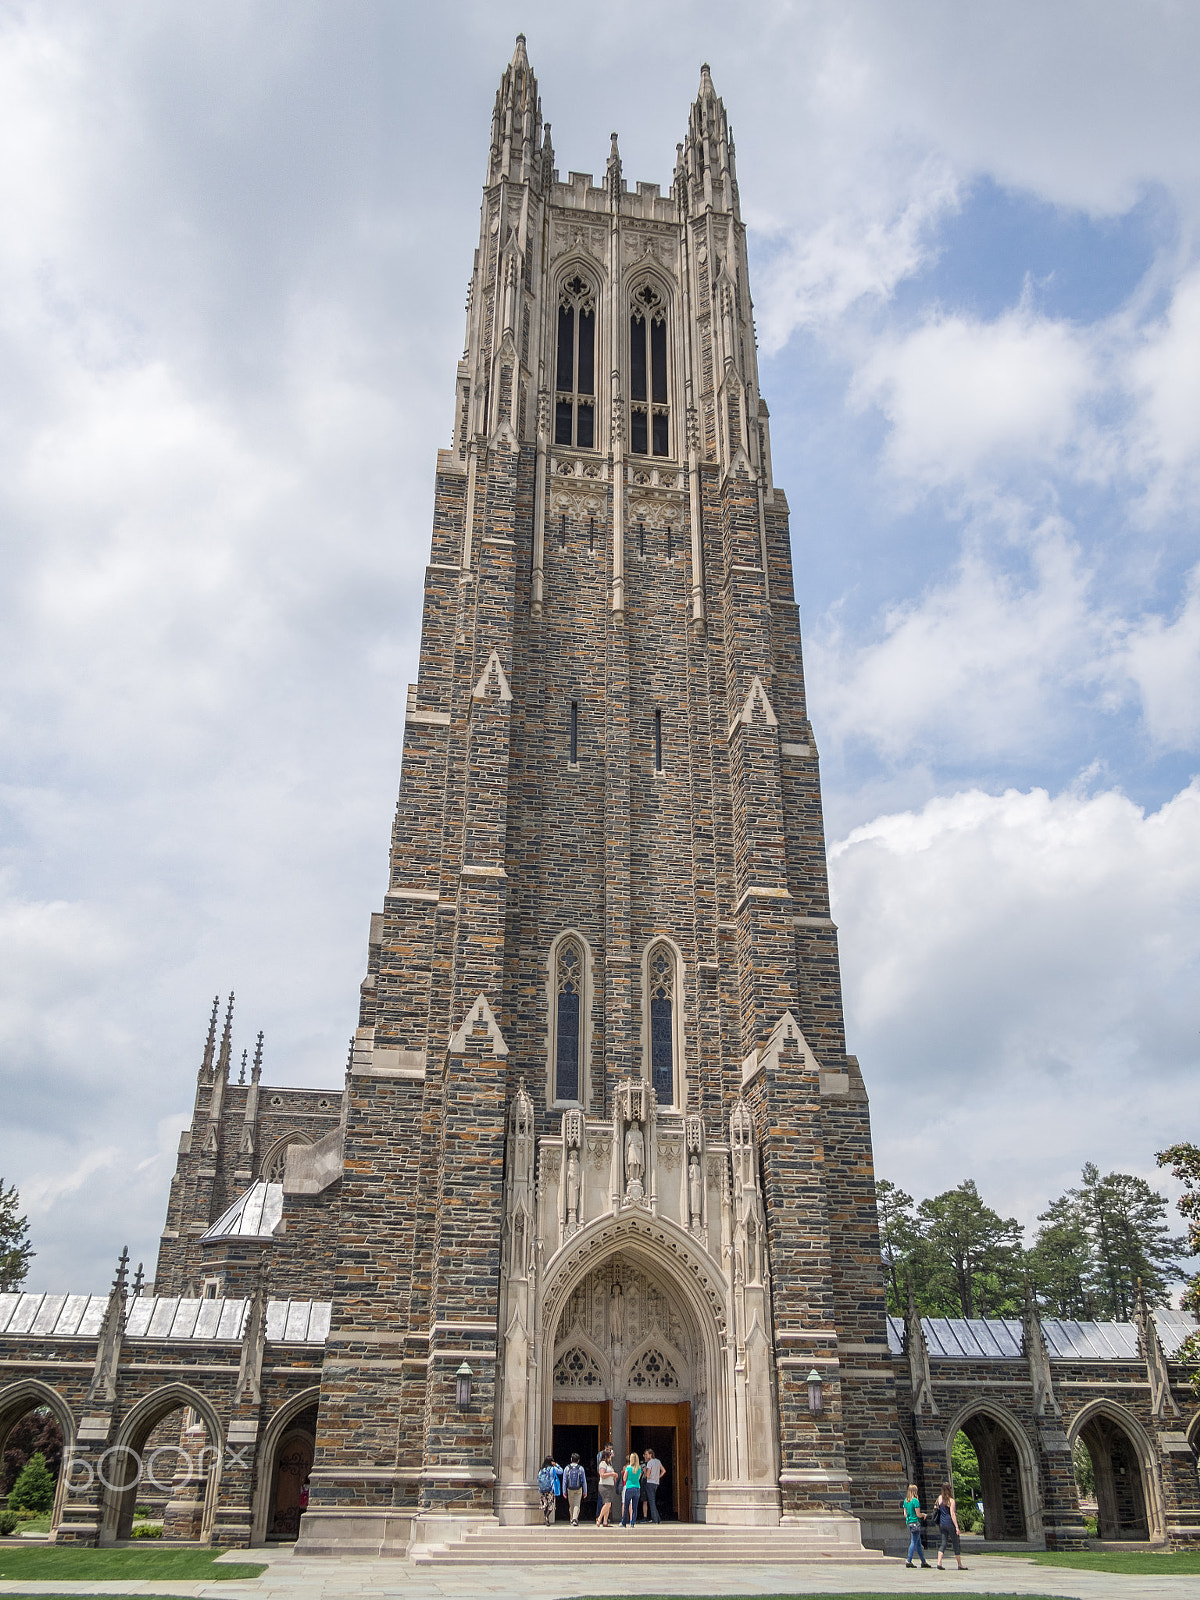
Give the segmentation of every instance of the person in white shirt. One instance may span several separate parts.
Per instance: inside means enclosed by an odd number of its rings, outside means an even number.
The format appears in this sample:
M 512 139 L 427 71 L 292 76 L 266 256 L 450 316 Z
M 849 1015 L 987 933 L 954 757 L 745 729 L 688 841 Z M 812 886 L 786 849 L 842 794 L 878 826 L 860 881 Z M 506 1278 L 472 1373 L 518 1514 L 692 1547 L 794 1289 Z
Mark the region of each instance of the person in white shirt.
M 665 1468 L 652 1449 L 647 1449 L 644 1453 L 643 1488 L 650 1519 L 655 1524 L 661 1521 L 656 1502 L 657 1490 L 665 1475 Z

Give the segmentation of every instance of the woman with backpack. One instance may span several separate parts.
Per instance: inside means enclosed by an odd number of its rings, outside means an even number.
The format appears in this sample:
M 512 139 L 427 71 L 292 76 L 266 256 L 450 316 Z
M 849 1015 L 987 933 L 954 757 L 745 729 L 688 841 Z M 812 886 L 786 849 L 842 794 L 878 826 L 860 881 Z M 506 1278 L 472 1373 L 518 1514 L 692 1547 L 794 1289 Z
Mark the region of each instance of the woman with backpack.
M 606 1446 L 599 1459 L 598 1468 L 600 1506 L 596 1524 L 599 1527 L 611 1527 L 610 1518 L 617 1494 L 616 1470 L 613 1445 Z
M 579 1453 L 573 1453 L 563 1476 L 563 1485 L 567 1498 L 571 1527 L 578 1527 L 581 1502 L 586 1492 L 587 1484 L 586 1473 L 581 1463 Z
M 561 1489 L 561 1471 L 552 1456 L 548 1455 L 544 1460 L 538 1474 L 537 1482 L 545 1527 L 549 1527 L 554 1523 L 556 1515 L 556 1501 Z
M 623 1474 L 623 1489 L 622 1526 L 627 1526 L 630 1531 L 636 1526 L 638 1504 L 641 1494 L 642 1464 L 637 1452 L 632 1452 Z
M 933 1511 L 940 1534 L 937 1566 L 939 1570 L 943 1570 L 943 1555 L 949 1542 L 952 1546 L 960 1570 L 967 1570 L 961 1558 L 960 1530 L 957 1522 L 955 1502 L 952 1485 L 946 1481 L 934 1505 Z

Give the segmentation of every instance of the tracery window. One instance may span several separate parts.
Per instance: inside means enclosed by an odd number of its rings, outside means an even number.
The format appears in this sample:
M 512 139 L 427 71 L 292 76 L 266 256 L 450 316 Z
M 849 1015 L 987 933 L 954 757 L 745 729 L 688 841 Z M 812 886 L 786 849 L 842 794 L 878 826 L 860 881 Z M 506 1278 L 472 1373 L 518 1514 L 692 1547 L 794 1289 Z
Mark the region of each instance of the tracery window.
M 569 1388 L 597 1388 L 603 1386 L 603 1377 L 590 1354 L 576 1345 L 563 1354 L 555 1364 L 552 1381 L 556 1387 Z
M 636 1389 L 676 1389 L 680 1387 L 678 1376 L 670 1360 L 660 1351 L 651 1349 L 646 1351 L 634 1365 L 629 1374 L 629 1386 Z
M 555 1099 L 559 1101 L 580 1101 L 580 1068 L 581 1062 L 580 1041 L 584 964 L 582 948 L 574 939 L 563 941 L 558 950 L 555 965 Z
M 662 296 L 647 283 L 634 292 L 630 323 L 630 449 L 633 454 L 669 455 L 669 424 L 666 311 Z
M 674 1014 L 676 979 L 676 965 L 673 953 L 668 946 L 660 944 L 650 954 L 648 965 L 650 1064 L 651 1086 L 660 1105 L 673 1105 L 675 1100 L 675 1021 Z
M 593 288 L 577 274 L 562 286 L 558 311 L 555 422 L 555 444 L 583 449 L 594 449 L 595 421 L 595 302 Z

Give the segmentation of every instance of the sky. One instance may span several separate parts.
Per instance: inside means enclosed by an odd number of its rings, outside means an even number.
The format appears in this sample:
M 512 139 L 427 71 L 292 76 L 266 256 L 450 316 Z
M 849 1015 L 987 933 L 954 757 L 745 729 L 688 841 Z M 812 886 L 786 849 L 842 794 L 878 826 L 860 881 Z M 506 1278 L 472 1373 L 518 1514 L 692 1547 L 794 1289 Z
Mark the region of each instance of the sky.
M 921 1198 L 973 1177 L 991 1206 L 1029 1226 L 1090 1160 L 1177 1192 L 1153 1152 L 1177 1138 L 1197 1139 L 1200 943 L 1200 147 L 1195 82 L 1200 8 L 1176 0 L 963 6 L 959 0 L 564 6 L 235 0 L 0 0 L 0 1177 L 17 1184 L 36 1250 L 31 1289 L 104 1290 L 122 1244 L 151 1266 L 213 994 L 236 989 L 236 1054 L 264 1031 L 267 1081 L 340 1086 L 398 787 L 406 684 L 415 678 L 436 449 L 447 442 L 493 95 L 518 30 L 525 31 L 560 169 L 601 172 L 616 127 L 627 179 L 668 183 L 704 59 L 733 123 L 776 479 L 788 493 L 811 713 L 820 753 L 849 1037 L 871 1092 L 877 1170 Z

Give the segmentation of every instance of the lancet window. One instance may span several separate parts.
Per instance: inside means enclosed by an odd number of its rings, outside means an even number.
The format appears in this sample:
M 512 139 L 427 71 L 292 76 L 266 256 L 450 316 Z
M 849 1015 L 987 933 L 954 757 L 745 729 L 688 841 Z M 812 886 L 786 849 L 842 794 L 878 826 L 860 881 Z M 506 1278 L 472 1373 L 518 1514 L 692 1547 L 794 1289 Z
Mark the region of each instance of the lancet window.
M 554 1097 L 557 1101 L 581 1101 L 581 1030 L 585 973 L 583 949 L 575 939 L 567 939 L 558 945 L 554 971 L 555 1005 L 554 1029 L 555 1049 L 554 1070 L 555 1074 Z
M 634 292 L 630 322 L 630 451 L 635 454 L 669 456 L 669 420 L 666 309 L 662 297 L 652 285 L 646 284 Z
M 675 1101 L 675 1022 L 677 977 L 675 955 L 668 945 L 658 944 L 650 953 L 647 970 L 649 1005 L 649 1042 L 651 1086 L 660 1105 L 673 1105 Z
M 595 299 L 593 287 L 577 274 L 563 285 L 558 309 L 555 418 L 555 444 L 591 450 L 595 442 Z

